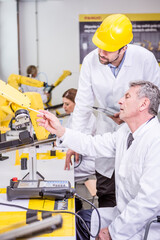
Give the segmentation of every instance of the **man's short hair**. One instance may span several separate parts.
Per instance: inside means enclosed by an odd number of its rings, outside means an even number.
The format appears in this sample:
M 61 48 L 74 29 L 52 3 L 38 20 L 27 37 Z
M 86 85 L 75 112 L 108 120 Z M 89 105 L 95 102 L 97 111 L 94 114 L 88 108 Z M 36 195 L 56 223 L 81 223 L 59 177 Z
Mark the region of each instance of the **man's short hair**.
M 153 115 L 157 115 L 160 102 L 160 91 L 158 87 L 152 83 L 148 81 L 144 81 L 140 80 L 142 81 L 138 81 L 132 82 L 130 83 L 130 87 L 133 87 L 140 86 L 139 90 L 137 94 L 139 98 L 141 98 L 145 97 L 149 99 L 150 100 L 150 104 L 148 110 L 149 113 Z

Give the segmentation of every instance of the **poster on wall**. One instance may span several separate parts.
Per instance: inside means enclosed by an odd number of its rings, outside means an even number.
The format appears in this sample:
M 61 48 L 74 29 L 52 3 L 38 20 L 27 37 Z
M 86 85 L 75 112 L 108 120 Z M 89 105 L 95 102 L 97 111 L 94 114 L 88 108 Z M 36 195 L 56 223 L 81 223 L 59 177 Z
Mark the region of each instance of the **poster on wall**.
M 133 29 L 133 39 L 131 43 L 134 44 L 144 47 L 149 50 L 152 51 L 160 65 L 160 13 L 150 14 L 129 14 L 123 13 L 131 20 Z M 92 43 L 92 38 L 96 30 L 100 25 L 104 18 L 105 18 L 111 14 L 82 14 L 80 15 L 79 16 L 79 20 L 80 42 L 80 64 L 82 64 L 83 58 L 91 51 L 97 47 Z

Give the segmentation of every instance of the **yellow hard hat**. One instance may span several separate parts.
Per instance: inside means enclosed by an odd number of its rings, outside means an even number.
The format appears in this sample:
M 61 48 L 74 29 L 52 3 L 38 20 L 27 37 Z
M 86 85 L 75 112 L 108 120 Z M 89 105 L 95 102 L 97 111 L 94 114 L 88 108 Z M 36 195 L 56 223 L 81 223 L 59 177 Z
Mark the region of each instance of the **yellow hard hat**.
M 133 38 L 132 29 L 132 25 L 129 19 L 125 15 L 121 14 L 113 14 L 104 19 L 104 20 L 100 26 L 95 33 L 92 39 L 93 43 L 99 48 L 106 51 L 113 52 L 118 50 L 122 47 L 126 45 L 131 42 Z

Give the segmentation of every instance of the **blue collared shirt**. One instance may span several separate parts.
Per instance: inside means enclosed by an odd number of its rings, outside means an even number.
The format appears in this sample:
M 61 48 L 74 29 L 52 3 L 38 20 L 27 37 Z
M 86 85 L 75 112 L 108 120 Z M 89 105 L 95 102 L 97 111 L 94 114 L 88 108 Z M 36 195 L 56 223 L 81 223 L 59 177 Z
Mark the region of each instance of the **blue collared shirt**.
M 125 52 L 121 62 L 120 63 L 118 67 L 115 66 L 110 63 L 108 65 L 110 68 L 114 76 L 117 77 L 118 74 L 120 70 L 125 59 L 126 52 Z

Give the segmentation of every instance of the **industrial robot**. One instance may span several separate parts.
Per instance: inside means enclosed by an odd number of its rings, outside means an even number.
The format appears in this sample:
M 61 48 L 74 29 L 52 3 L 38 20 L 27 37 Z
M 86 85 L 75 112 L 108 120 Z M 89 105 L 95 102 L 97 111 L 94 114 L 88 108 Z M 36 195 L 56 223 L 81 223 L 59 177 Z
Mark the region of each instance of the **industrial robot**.
M 53 142 L 53 138 L 48 138 L 49 132 L 42 127 L 37 124 L 37 112 L 41 109 L 43 109 L 43 103 L 41 97 L 39 93 L 22 93 L 8 84 L 1 80 L 0 81 L 0 125 L 4 131 L 8 128 L 9 123 L 12 117 L 15 116 L 15 124 L 17 129 L 22 128 L 25 126 L 29 128 L 29 130 L 22 131 L 19 135 L 19 139 L 14 140 L 10 141 L 5 141 L 0 143 L 0 153 L 7 152 L 27 147 L 29 150 L 29 172 L 24 176 L 22 180 L 15 178 L 10 179 L 10 184 L 7 188 L 7 200 L 10 201 L 18 199 L 42 199 L 61 200 L 71 198 L 73 198 L 75 192 L 71 185 L 70 181 L 64 180 L 46 180 L 37 170 L 36 147 L 41 144 Z M 22 236 L 28 236 L 27 234 L 34 231 L 27 227 L 23 227 L 20 231 L 16 230 L 10 233 L 5 233 L 0 236 L 0 238 L 5 240 L 10 239 L 9 236 L 20 237 L 20 232 L 23 232 Z M 45 222 L 43 222 L 40 226 L 36 224 L 31 227 L 35 227 L 36 231 L 40 229 L 42 225 L 47 224 L 46 227 L 52 226 L 54 222 L 52 218 L 48 218 Z M 62 227 L 62 218 L 60 215 L 56 222 L 56 228 Z M 31 128 L 32 124 L 38 140 L 34 140 L 32 135 Z
M 38 140 L 43 140 L 48 138 L 49 134 L 45 129 L 37 125 L 37 111 L 44 108 L 43 105 L 42 99 L 40 94 L 35 92 L 30 92 L 22 93 L 3 81 L 1 79 L 0 82 L 0 103 L 1 101 L 0 108 L 0 121 L 1 133 L 7 132 L 6 131 L 12 118 L 15 117 L 16 121 L 15 124 L 17 129 L 21 128 L 28 124 L 30 118 L 36 136 Z
M 67 76 L 71 75 L 71 72 L 67 70 L 64 70 L 62 75 L 58 78 L 56 82 L 54 82 L 54 84 L 49 85 L 45 82 L 43 82 L 39 80 L 32 78 L 31 78 L 24 76 L 13 74 L 10 75 L 8 79 L 8 84 L 10 84 L 10 85 L 18 90 L 20 90 L 22 84 L 34 87 L 39 87 L 37 88 L 44 87 L 44 91 L 47 93 L 51 93 L 51 92 L 54 88 L 58 86 Z M 51 106 L 51 94 L 48 100 L 45 104 L 46 107 Z
M 5 147 L 12 148 L 27 144 L 33 142 L 34 140 L 33 130 L 38 141 L 43 141 L 49 138 L 50 133 L 43 128 L 38 125 L 37 120 L 37 112 L 39 109 L 43 109 L 43 104 L 42 99 L 40 94 L 35 92 L 22 93 L 8 84 L 1 80 L 0 81 L 0 103 L 1 101 L 0 108 L 0 124 L 1 148 L 2 151 L 4 145 Z M 6 139 L 2 137 L 9 130 L 9 126 L 10 122 L 13 117 L 15 118 L 15 126 L 16 130 L 27 129 L 26 131 L 20 132 L 19 136 L 20 140 L 16 142 L 17 141 L 11 141 L 9 142 L 5 141 Z M 0 150 L 0 160 L 4 160 L 7 158 L 3 156 Z

